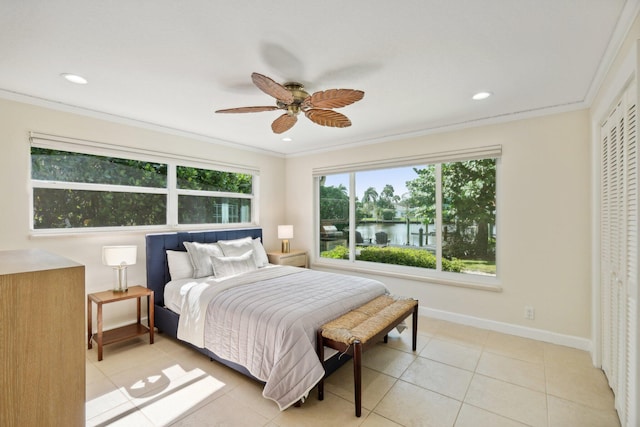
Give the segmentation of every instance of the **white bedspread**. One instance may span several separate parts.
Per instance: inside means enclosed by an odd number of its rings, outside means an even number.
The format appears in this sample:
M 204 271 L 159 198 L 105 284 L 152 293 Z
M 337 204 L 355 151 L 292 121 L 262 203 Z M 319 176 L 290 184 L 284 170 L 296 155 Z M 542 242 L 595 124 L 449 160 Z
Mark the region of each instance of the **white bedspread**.
M 212 276 L 196 279 L 185 279 L 167 284 L 173 288 L 172 295 L 176 295 L 175 288 L 177 284 L 180 289 L 179 293 L 181 297 L 180 312 L 177 334 L 178 338 L 199 347 L 204 348 L 205 316 L 209 303 L 215 296 L 224 291 L 237 286 L 255 283 L 261 280 L 275 278 L 295 272 L 278 266 L 270 266 L 240 275 L 221 278 L 216 278 Z
M 285 266 L 259 269 L 259 270 L 220 281 L 189 282 L 188 290 L 184 292 L 177 337 L 200 347 L 205 347 L 221 357 L 244 366 L 252 375 L 265 383 L 263 396 L 276 401 L 282 411 L 307 395 L 325 373 L 316 355 L 316 331 L 319 326 L 388 291 L 382 283 L 361 277 L 349 276 Z

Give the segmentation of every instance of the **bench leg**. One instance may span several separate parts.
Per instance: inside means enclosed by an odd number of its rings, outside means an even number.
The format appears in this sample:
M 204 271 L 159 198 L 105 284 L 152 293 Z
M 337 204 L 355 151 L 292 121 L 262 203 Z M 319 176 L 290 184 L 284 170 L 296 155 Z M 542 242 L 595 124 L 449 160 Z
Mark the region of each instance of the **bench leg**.
M 324 369 L 324 344 L 322 334 L 322 330 L 317 330 L 317 336 L 316 340 L 318 357 Z M 324 400 L 324 375 L 320 381 L 319 380 L 318 387 L 318 400 Z
M 413 324 L 412 337 L 412 350 L 416 352 L 417 346 L 417 338 L 418 316 L 418 305 L 417 303 L 414 307 L 412 317 Z
M 354 386 L 355 408 L 355 413 L 356 417 L 361 417 L 361 393 L 362 395 L 361 386 L 361 372 L 362 350 L 362 345 L 360 341 L 356 340 L 353 344 L 354 345 L 353 352 L 354 378 Z

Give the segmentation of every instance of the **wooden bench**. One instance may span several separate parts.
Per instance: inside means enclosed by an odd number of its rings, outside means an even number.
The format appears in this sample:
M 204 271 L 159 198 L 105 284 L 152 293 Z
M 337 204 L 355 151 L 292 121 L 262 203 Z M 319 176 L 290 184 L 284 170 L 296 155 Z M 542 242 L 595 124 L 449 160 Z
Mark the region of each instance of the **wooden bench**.
M 353 356 L 354 380 L 355 413 L 357 417 L 361 417 L 361 368 L 362 352 L 382 339 L 387 343 L 387 334 L 413 313 L 412 350 L 416 351 L 418 311 L 418 301 L 414 299 L 396 297 L 389 295 L 383 295 L 367 303 L 320 327 L 317 332 L 317 351 L 320 361 L 324 364 L 324 346 L 328 347 L 349 355 Z M 318 384 L 318 400 L 324 400 L 324 377 Z

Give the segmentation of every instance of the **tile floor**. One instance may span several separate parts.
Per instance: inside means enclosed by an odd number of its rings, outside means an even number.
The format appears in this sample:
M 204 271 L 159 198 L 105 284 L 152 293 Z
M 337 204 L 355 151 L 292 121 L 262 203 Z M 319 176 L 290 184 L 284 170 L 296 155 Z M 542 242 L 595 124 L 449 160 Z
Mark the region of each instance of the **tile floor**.
M 586 352 L 546 343 L 422 317 L 419 322 L 418 349 L 414 354 L 410 349 L 411 333 L 391 334 L 388 344 L 380 344 L 363 355 L 363 409 L 361 418 L 354 417 L 352 368 L 351 361 L 326 380 L 325 401 L 318 401 L 315 388 L 303 406 L 280 412 L 275 404 L 261 396 L 261 385 L 158 333 L 155 345 L 149 345 L 144 337 L 104 347 L 104 361 L 97 362 L 96 346 L 87 352 L 87 392 L 86 417 L 88 426 L 120 425 L 125 426 L 364 426 L 451 426 L 462 427 L 541 426 L 558 427 L 619 426 L 612 394 L 602 371 L 593 367 Z

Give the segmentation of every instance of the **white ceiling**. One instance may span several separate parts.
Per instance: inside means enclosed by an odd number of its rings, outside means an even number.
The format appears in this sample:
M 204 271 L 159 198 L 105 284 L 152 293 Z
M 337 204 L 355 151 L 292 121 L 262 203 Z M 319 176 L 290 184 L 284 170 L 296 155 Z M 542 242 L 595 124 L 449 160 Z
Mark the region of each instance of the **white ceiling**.
M 478 122 L 486 119 L 520 117 L 520 113 L 540 113 L 562 109 L 585 108 L 611 60 L 637 8 L 638 0 L 407 0 L 397 2 L 377 0 L 326 0 L 311 2 L 284 0 L 239 1 L 185 0 L 0 0 L 0 96 L 56 106 L 93 115 L 102 113 L 203 136 L 214 141 L 226 141 L 286 155 L 325 149 Z M 252 85 L 250 76 L 255 70 L 280 82 L 299 81 L 311 92 L 333 88 L 361 89 L 366 93 L 363 100 L 339 110 L 352 120 L 353 126 L 342 129 L 321 127 L 300 116 L 297 125 L 285 134 L 294 140 L 286 143 L 271 131 L 270 123 L 282 113 L 277 111 L 248 114 L 213 114 L 215 109 L 274 104 L 273 99 Z M 74 85 L 62 79 L 60 73 L 76 73 L 88 79 L 88 85 Z M 470 100 L 476 91 L 491 91 L 495 95 L 484 101 Z

